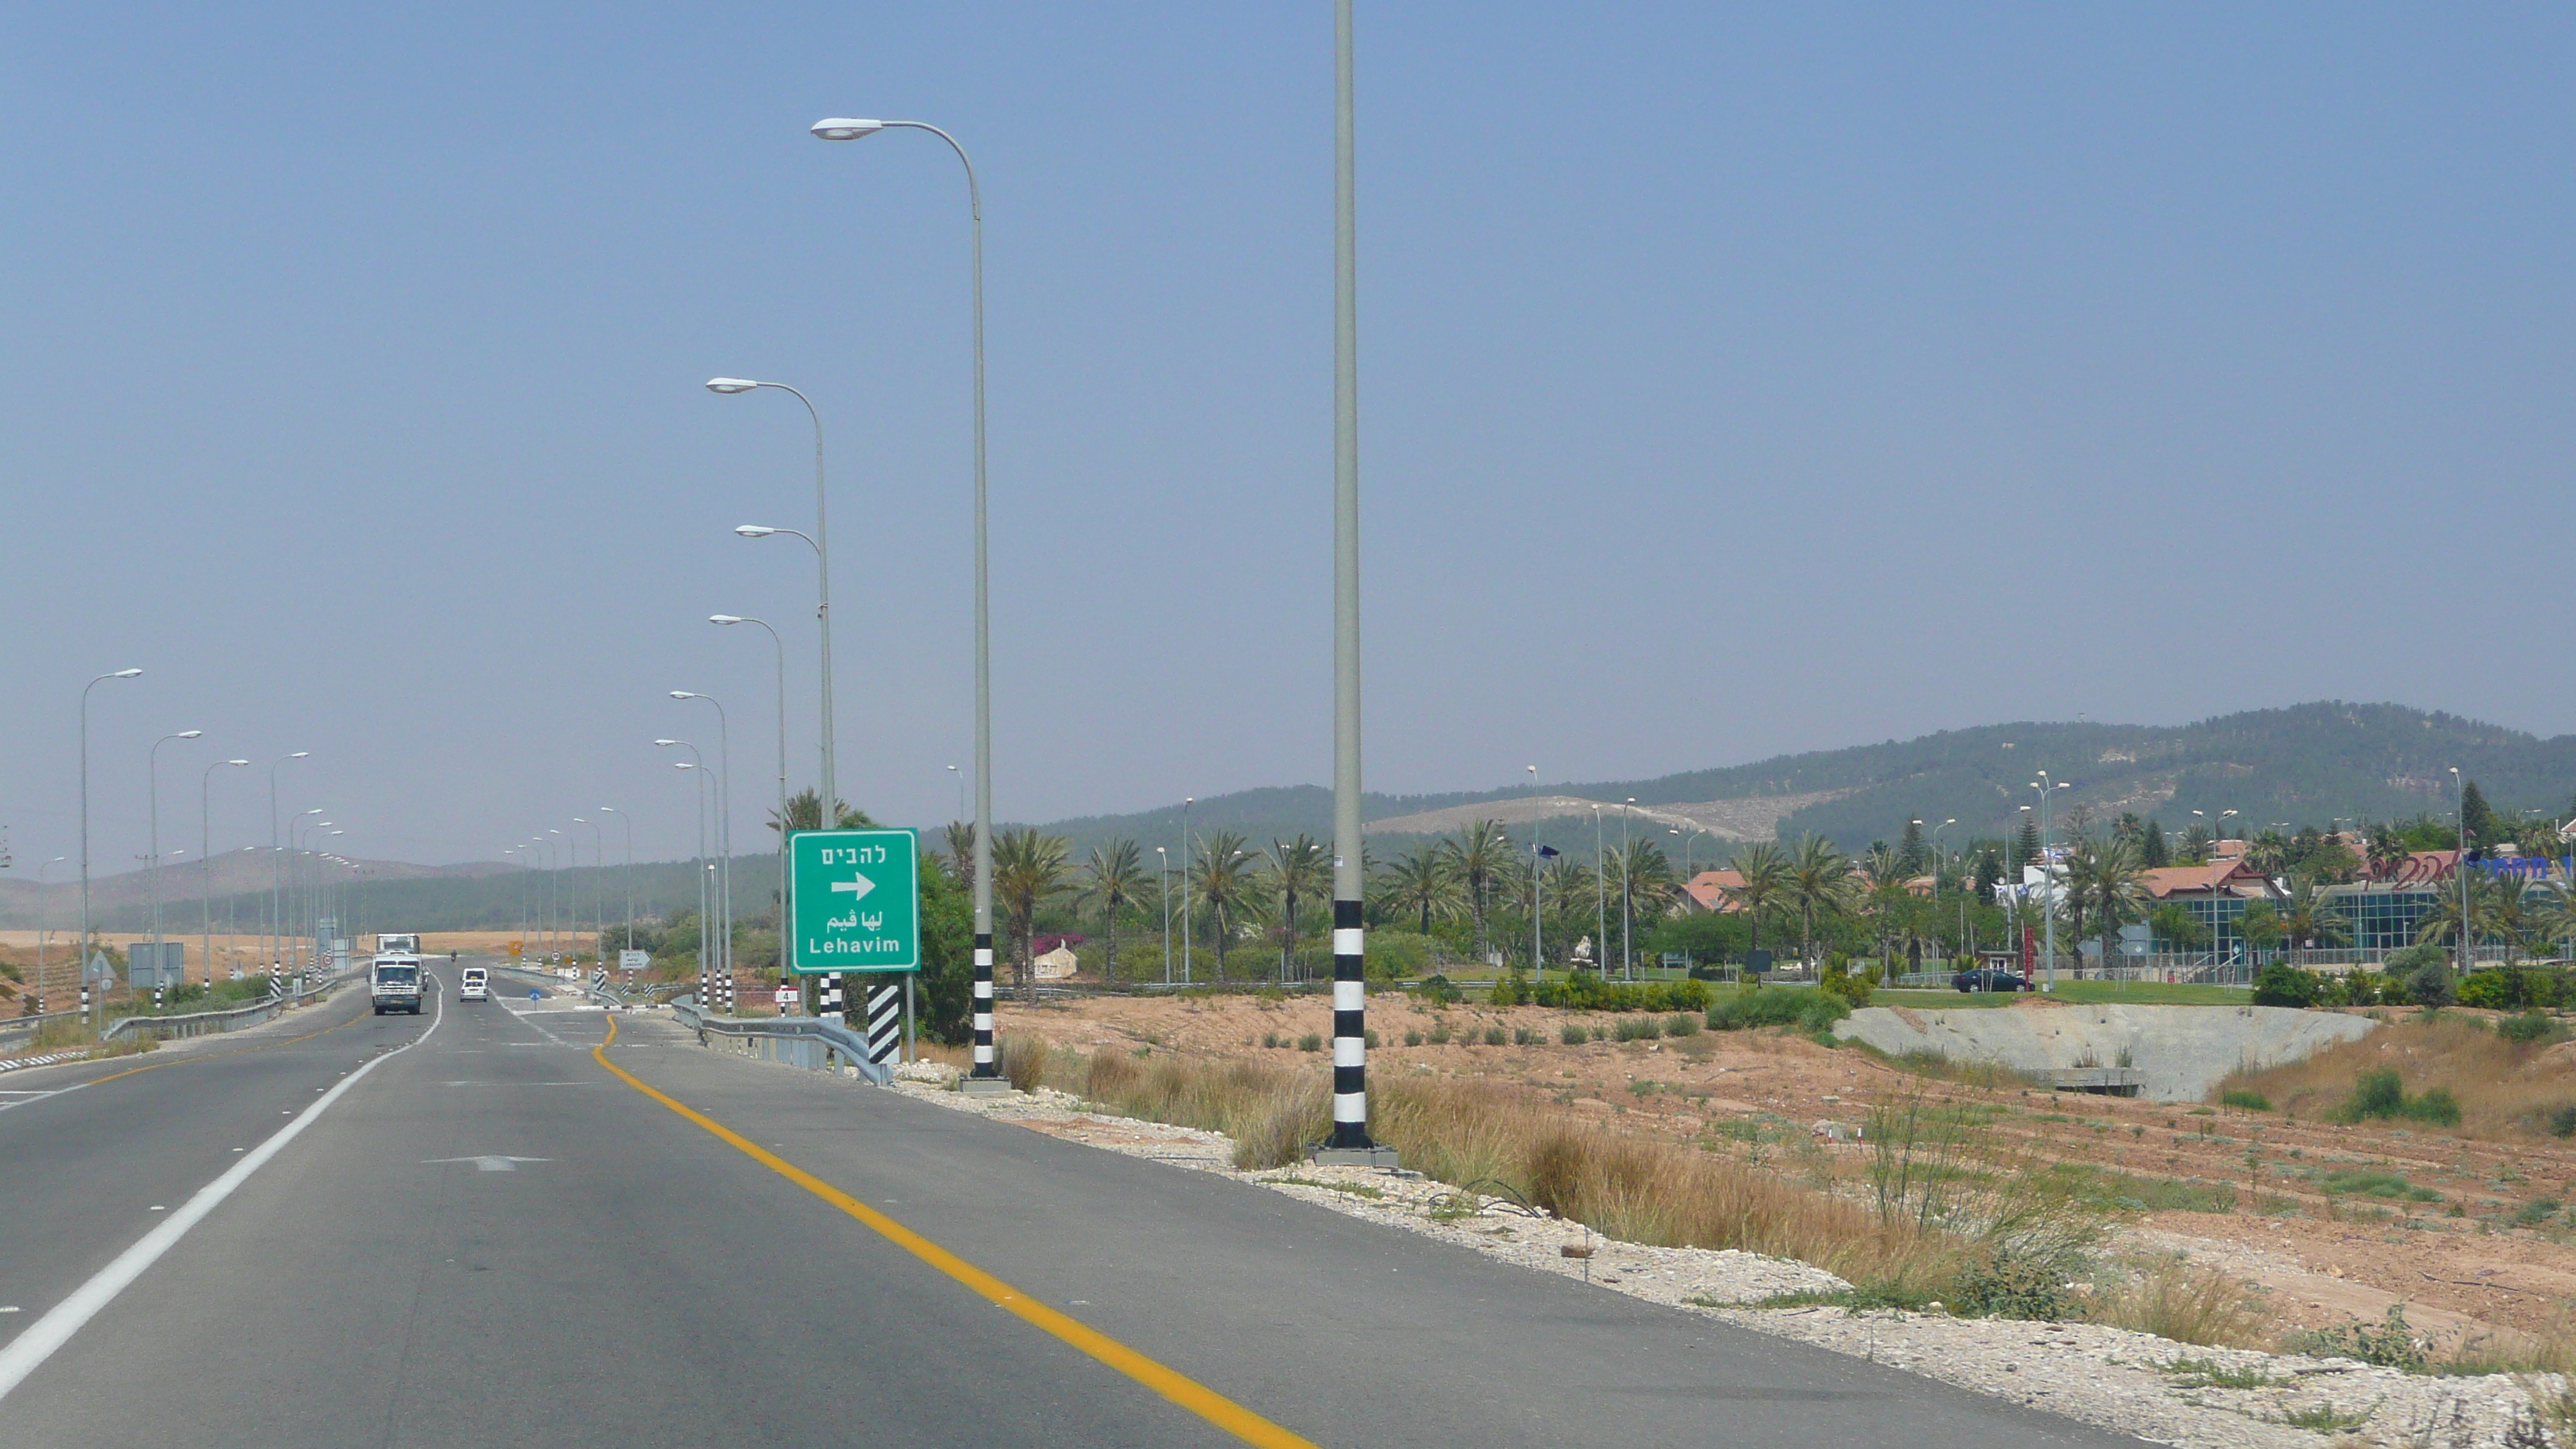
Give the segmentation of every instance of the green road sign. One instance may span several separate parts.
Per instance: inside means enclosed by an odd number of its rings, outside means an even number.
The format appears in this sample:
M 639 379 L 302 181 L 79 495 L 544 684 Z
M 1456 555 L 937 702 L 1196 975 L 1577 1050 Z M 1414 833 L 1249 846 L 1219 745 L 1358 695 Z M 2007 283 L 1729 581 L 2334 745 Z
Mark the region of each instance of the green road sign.
M 909 829 L 805 831 L 791 836 L 791 915 L 794 931 L 788 964 L 798 974 L 917 970 L 920 964 L 920 921 L 917 834 Z

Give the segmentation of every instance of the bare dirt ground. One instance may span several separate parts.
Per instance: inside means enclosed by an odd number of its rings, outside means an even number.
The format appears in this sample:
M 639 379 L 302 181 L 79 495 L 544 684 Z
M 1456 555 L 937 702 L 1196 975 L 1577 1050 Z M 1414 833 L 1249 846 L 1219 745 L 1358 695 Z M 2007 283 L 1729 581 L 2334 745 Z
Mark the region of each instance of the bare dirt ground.
M 2122 1246 L 2185 1254 L 2261 1286 L 2283 1330 L 2380 1319 L 2391 1304 L 2405 1303 L 2410 1323 L 2449 1338 L 2564 1328 L 2565 1306 L 2576 1294 L 2576 1236 L 2564 1214 L 2542 1215 L 2538 1200 L 2576 1201 L 2576 1144 L 2550 1138 L 2478 1140 L 2418 1124 L 2339 1124 L 2249 1112 L 1932 1079 L 1855 1050 L 1776 1033 L 1734 1032 L 1615 1044 L 1596 1037 L 1619 1018 L 1536 1008 L 1427 1007 L 1392 993 L 1371 999 L 1372 1072 L 1485 1077 L 1541 1089 L 1569 1111 L 1814 1179 L 1855 1173 L 1869 1148 L 1851 1139 L 1877 1105 L 1909 1098 L 1984 1106 L 1988 1148 L 2101 1171 L 2111 1194 L 2149 1205 L 2180 1200 L 2208 1211 L 2133 1208 L 2120 1214 Z M 1000 1025 L 1082 1052 L 1151 1048 L 1201 1057 L 1256 1056 L 1327 1071 L 1328 1053 L 1299 1045 L 1331 1031 L 1326 997 L 1091 998 L 1062 1004 L 999 1003 Z M 2326 1189 L 2336 1174 L 2368 1173 L 2384 1195 Z M 1543 1045 L 1484 1045 L 1488 1028 L 1538 1032 Z M 1597 1033 L 1588 1045 L 1561 1045 L 1560 1029 L 1573 1021 Z M 1445 1025 L 1451 1041 L 1433 1046 L 1427 1039 Z M 2010 1009 L 2062 1009 L 2039 1001 Z

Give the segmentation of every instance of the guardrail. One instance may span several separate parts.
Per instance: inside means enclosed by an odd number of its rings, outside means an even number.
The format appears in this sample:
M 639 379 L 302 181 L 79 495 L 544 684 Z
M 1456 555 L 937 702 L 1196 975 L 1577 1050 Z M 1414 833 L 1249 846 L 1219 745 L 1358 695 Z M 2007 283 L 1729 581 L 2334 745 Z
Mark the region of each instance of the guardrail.
M 746 1039 L 760 1039 L 772 1059 L 815 1070 L 833 1070 L 835 1057 L 858 1070 L 868 1081 L 881 1086 L 891 1084 L 892 1071 L 869 1057 L 864 1037 L 823 1019 L 806 1017 L 738 1018 L 701 1012 L 692 993 L 669 1004 L 676 1019 L 697 1033 L 702 1045 L 710 1034 Z
M 235 1031 L 270 1020 L 283 1011 L 324 995 L 365 973 L 354 971 L 325 979 L 313 985 L 239 1007 L 216 1011 L 163 1015 L 139 1014 L 122 1017 L 101 1032 L 98 1040 L 105 1041 L 146 1033 L 165 1038 L 182 1038 Z

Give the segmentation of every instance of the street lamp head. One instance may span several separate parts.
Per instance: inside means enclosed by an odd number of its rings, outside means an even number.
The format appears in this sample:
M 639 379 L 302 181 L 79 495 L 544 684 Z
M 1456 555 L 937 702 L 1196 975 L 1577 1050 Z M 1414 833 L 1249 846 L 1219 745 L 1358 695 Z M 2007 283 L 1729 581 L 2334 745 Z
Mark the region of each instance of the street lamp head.
M 780 531 L 775 527 L 745 524 L 738 526 L 734 531 L 737 535 L 751 539 L 758 539 L 774 535 Z
M 724 614 L 708 615 L 708 622 L 719 625 L 732 625 L 744 622 L 743 617 Z
M 827 118 L 816 123 L 809 129 L 812 135 L 828 141 L 850 141 L 864 138 L 885 128 L 881 120 L 852 118 Z
M 323 814 L 327 807 L 318 807 L 301 813 L 307 815 Z
M 675 763 L 675 768 L 685 770 L 696 768 L 696 766 L 691 762 L 684 761 Z
M 188 730 L 176 734 L 172 738 L 191 740 L 202 737 L 203 730 Z
M 251 764 L 251 761 L 244 759 L 231 759 L 220 762 L 224 765 L 229 766 L 247 766 Z
M 709 380 L 704 384 L 707 389 L 721 395 L 736 395 L 748 392 L 759 386 L 757 381 L 727 377 L 717 377 Z
M 120 679 L 127 679 L 138 677 L 143 671 L 139 668 L 129 668 L 113 672 L 109 677 Z
M 298 751 L 290 753 L 286 758 L 292 759 L 309 757 L 310 751 Z
M 665 738 L 652 741 L 656 746 L 663 747 L 670 747 L 678 744 L 678 740 Z

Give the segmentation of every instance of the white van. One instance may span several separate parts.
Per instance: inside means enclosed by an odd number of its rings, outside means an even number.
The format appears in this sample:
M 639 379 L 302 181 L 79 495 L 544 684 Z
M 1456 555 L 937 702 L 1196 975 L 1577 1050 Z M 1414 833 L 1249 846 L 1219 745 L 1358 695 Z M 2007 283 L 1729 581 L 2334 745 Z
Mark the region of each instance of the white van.
M 406 954 L 380 954 L 373 959 L 371 967 L 371 993 L 374 1012 L 380 1015 L 392 1011 L 405 1011 L 415 1015 L 421 1012 L 423 1000 L 422 968 L 418 956 Z
M 461 969 L 458 995 L 459 1001 L 485 1001 L 489 1000 L 488 979 L 488 969 L 481 967 L 465 967 Z

